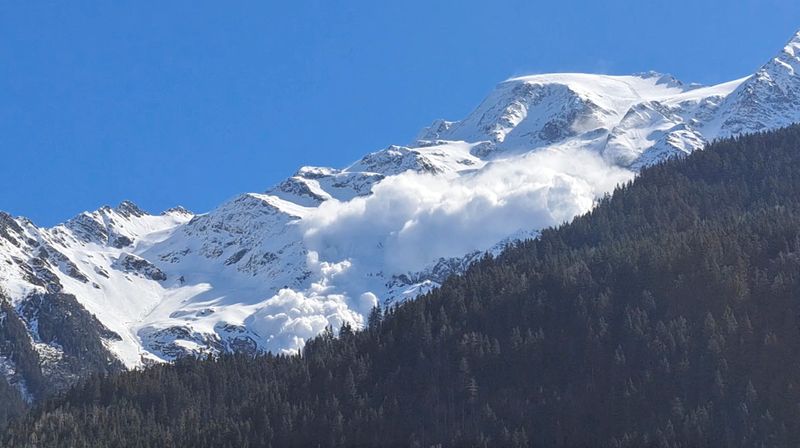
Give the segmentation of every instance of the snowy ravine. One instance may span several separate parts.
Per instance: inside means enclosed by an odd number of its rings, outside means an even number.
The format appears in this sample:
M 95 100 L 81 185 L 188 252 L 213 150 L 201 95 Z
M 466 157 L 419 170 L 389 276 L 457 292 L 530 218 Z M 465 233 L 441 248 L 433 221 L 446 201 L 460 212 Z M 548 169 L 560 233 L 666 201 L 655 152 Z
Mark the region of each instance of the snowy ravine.
M 32 345 L 48 362 L 57 364 L 65 345 L 56 338 L 43 338 L 39 326 L 49 296 L 74 297 L 87 314 L 109 356 L 129 368 L 191 354 L 226 351 L 295 351 L 330 324 L 336 328 L 346 321 L 361 326 L 372 306 L 405 300 L 424 293 L 486 251 L 499 251 L 505 242 L 536 235 L 536 230 L 563 222 L 590 209 L 598 197 L 633 177 L 638 169 L 669 157 L 691 153 L 713 139 L 785 126 L 800 119 L 800 32 L 782 51 L 751 76 L 714 86 L 686 85 L 668 75 L 649 73 L 626 76 L 559 74 L 525 76 L 504 81 L 463 121 L 436 121 L 407 146 L 392 146 L 370 154 L 344 169 L 304 167 L 283 182 L 262 193 L 245 193 L 204 214 L 195 215 L 179 207 L 154 216 L 128 202 L 82 214 L 54 228 L 40 228 L 27 219 L 0 213 L 0 286 L 30 335 Z M 0 370 L 13 381 L 24 385 L 8 355 L 0 350 Z

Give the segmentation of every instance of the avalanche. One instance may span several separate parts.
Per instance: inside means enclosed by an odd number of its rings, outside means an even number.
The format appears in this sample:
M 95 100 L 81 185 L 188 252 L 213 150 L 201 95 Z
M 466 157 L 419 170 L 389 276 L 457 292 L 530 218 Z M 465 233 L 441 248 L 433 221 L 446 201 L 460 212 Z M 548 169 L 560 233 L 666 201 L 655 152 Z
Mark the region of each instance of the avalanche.
M 407 146 L 394 146 L 369 154 L 344 169 L 305 167 L 266 192 L 242 194 L 206 214 L 195 215 L 179 207 L 153 216 L 128 202 L 82 214 L 54 228 L 39 228 L 26 219 L 0 214 L 0 284 L 17 309 L 37 293 L 60 292 L 71 294 L 109 330 L 120 337 L 104 340 L 106 347 L 128 367 L 172 359 L 186 354 L 226 351 L 294 351 L 327 326 L 350 322 L 360 326 L 373 306 L 407 299 L 429 290 L 451 274 L 460 272 L 483 251 L 498 251 L 506 241 L 536 235 L 536 230 L 563 222 L 590 209 L 598 197 L 630 178 L 641 168 L 673 156 L 691 153 L 713 139 L 784 126 L 800 119 L 800 33 L 782 51 L 751 76 L 715 86 L 685 85 L 672 76 L 652 73 L 624 76 L 561 74 L 526 76 L 503 81 L 475 110 L 460 122 L 436 121 Z M 25 322 L 36 341 L 35 322 Z

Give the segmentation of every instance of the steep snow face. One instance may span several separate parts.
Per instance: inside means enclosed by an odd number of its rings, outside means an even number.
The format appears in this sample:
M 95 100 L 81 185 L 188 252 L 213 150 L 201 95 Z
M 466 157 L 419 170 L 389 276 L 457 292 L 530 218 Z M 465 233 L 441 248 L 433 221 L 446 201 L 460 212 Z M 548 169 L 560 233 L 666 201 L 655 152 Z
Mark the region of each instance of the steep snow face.
M 619 121 L 621 117 L 632 105 L 644 101 L 665 98 L 681 93 L 685 90 L 679 82 L 670 76 L 649 73 L 637 76 L 615 76 L 576 74 L 560 74 L 538 75 L 514 78 L 502 83 L 463 121 L 448 124 L 447 129 L 428 128 L 434 133 L 423 133 L 420 138 L 428 139 L 434 136 L 441 139 L 473 141 L 490 141 L 506 149 L 528 150 L 534 147 L 555 143 L 574 136 L 598 129 L 608 129 Z
M 18 310 L 34 295 L 45 291 L 70 293 L 107 328 L 104 344 L 129 367 L 190 354 L 227 351 L 294 351 L 327 326 L 339 327 L 344 321 L 361 325 L 372 306 L 405 300 L 429 291 L 450 275 L 458 273 L 485 252 L 496 253 L 514 239 L 536 236 L 538 229 L 561 223 L 591 209 L 596 199 L 632 177 L 641 167 L 697 150 L 713 139 L 783 126 L 800 120 L 800 33 L 782 51 L 751 76 L 714 86 L 685 85 L 671 76 L 652 72 L 627 76 L 560 74 L 525 76 L 504 81 L 462 121 L 437 120 L 407 146 L 393 146 L 368 154 L 346 168 L 304 167 L 284 181 L 262 193 L 243 194 L 200 216 L 177 208 L 154 217 L 128 202 L 80 215 L 52 229 L 40 229 L 26 219 L 0 214 L 0 283 Z M 35 334 L 36 321 L 25 322 Z
M 485 141 L 480 157 L 504 157 L 533 149 L 554 146 L 590 146 L 610 163 L 635 170 L 676 154 L 686 154 L 702 147 L 707 141 L 720 135 L 719 129 L 700 129 L 719 119 L 720 103 L 748 78 L 710 87 L 686 86 L 670 75 L 650 72 L 631 76 L 618 76 L 575 74 L 554 74 L 519 77 L 501 83 L 477 109 L 461 122 L 437 121 L 418 136 L 420 140 L 435 139 Z

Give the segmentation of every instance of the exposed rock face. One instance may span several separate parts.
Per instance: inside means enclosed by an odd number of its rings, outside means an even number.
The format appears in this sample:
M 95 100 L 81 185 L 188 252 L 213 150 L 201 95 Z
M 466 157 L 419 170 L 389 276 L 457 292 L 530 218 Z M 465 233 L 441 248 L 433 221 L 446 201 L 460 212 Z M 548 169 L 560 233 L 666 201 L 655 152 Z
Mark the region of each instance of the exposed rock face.
M 120 336 L 109 330 L 94 316 L 89 313 L 72 295 L 57 293 L 34 294 L 18 305 L 15 310 L 4 298 L 0 307 L 0 358 L 5 359 L 5 374 L 24 396 L 30 399 L 42 397 L 64 389 L 79 379 L 91 373 L 109 373 L 123 369 L 122 363 L 104 346 L 104 341 L 120 340 Z
M 126 253 L 123 253 L 112 266 L 119 270 L 156 281 L 163 281 L 167 280 L 166 274 L 150 262 L 138 256 Z

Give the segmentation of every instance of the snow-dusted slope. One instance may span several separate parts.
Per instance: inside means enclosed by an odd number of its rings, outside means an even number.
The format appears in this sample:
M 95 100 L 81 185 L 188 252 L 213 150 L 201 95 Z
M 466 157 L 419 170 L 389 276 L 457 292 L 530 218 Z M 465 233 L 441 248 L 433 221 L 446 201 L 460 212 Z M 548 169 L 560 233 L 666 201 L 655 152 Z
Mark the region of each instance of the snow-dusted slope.
M 92 213 L 83 213 L 63 224 L 50 229 L 43 229 L 22 218 L 14 220 L 7 215 L 0 215 L 0 274 L 3 288 L 14 305 L 21 306 L 34 295 L 47 293 L 66 292 L 74 295 L 85 308 L 102 322 L 106 328 L 119 336 L 118 340 L 108 340 L 108 348 L 127 365 L 135 365 L 141 362 L 139 337 L 132 331 L 131 324 L 139 320 L 162 300 L 163 290 L 160 283 L 165 275 L 154 265 L 136 254 L 163 240 L 179 227 L 189 221 L 191 214 L 182 209 L 174 209 L 157 216 L 148 215 L 129 202 L 124 202 L 116 208 L 104 207 Z M 35 329 L 36 322 L 27 322 Z
M 104 326 L 104 345 L 128 367 L 193 353 L 227 351 L 294 350 L 329 325 L 336 327 L 347 321 L 360 325 L 373 305 L 407 299 L 429 290 L 486 251 L 500 251 L 504 242 L 535 235 L 537 229 L 560 223 L 590 209 L 597 197 L 632 177 L 638 169 L 672 156 L 691 153 L 715 138 L 780 127 L 800 119 L 800 33 L 780 53 L 751 76 L 715 86 L 686 85 L 668 75 L 649 73 L 626 76 L 563 74 L 525 76 L 504 81 L 461 122 L 436 121 L 408 146 L 394 146 L 369 154 L 344 169 L 305 167 L 264 193 L 243 194 L 200 216 L 178 208 L 155 216 L 144 213 L 129 202 L 82 215 L 51 229 L 38 228 L 26 219 L 0 215 L 0 284 L 18 311 L 42 293 L 69 293 Z M 37 322 L 19 311 L 36 342 Z M 58 343 L 40 344 L 38 351 L 59 350 Z

